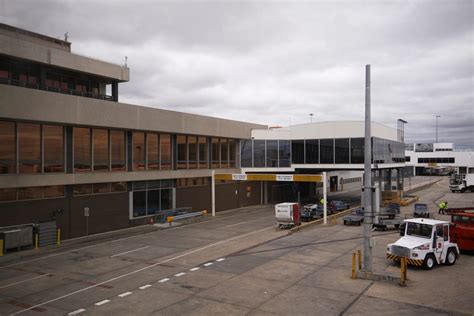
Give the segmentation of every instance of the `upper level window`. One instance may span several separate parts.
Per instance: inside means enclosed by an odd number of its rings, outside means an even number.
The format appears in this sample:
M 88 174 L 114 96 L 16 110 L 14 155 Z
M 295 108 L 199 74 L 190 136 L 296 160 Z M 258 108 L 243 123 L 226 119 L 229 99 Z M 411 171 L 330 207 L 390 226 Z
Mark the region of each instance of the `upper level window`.
M 208 150 L 207 141 L 206 137 L 199 137 L 198 139 L 199 163 L 199 168 L 207 168 L 208 166 Z
M 145 140 L 145 133 L 141 132 L 133 132 L 133 165 L 133 169 L 134 171 L 138 171 L 145 170 L 146 151 Z
M 189 153 L 188 158 L 188 168 L 192 169 L 197 168 L 198 153 L 197 142 L 197 137 L 195 136 L 188 136 L 188 149 Z
M 168 134 L 160 134 L 160 152 L 161 166 L 161 170 L 170 170 L 171 168 L 172 155 L 171 144 L 171 136 Z
M 187 161 L 188 157 L 187 144 L 186 136 L 182 135 L 178 135 L 177 138 L 177 157 L 178 169 L 186 169 L 187 167 Z
M 16 146 L 15 127 L 15 123 L 11 122 L 0 121 L 0 174 L 16 173 Z
M 44 173 L 60 172 L 64 172 L 64 130 L 63 126 L 51 125 L 43 125 L 43 136 L 44 158 Z
M 126 132 L 122 131 L 110 130 L 111 148 L 111 163 L 112 171 L 126 171 L 126 158 L 125 133 Z
M 334 140 L 332 139 L 321 139 L 320 142 L 320 163 L 323 164 L 333 164 L 334 162 Z
M 19 158 L 19 173 L 41 173 L 42 164 L 41 141 L 41 128 L 40 124 L 22 123 L 18 123 L 18 136 Z
M 104 129 L 93 129 L 93 149 L 94 161 L 93 165 L 94 167 L 94 171 L 109 171 L 109 139 L 108 130 Z
M 229 151 L 228 140 L 226 139 L 222 139 L 221 137 L 220 142 L 220 153 L 221 151 L 220 160 L 220 168 L 228 168 L 229 166 Z
M 73 129 L 74 155 L 74 172 L 84 172 L 91 171 L 91 132 L 90 128 L 82 128 L 76 127 Z
M 307 140 L 305 141 L 306 163 L 309 164 L 318 164 L 319 162 L 319 140 L 315 139 L 316 140 Z
M 147 163 L 147 169 L 150 170 L 158 170 L 159 168 L 159 135 L 154 133 L 147 133 L 147 152 L 148 156 Z
M 237 156 L 236 158 L 237 150 L 236 152 L 237 143 L 235 139 L 229 139 L 229 167 L 232 168 L 236 167 L 236 162 Z

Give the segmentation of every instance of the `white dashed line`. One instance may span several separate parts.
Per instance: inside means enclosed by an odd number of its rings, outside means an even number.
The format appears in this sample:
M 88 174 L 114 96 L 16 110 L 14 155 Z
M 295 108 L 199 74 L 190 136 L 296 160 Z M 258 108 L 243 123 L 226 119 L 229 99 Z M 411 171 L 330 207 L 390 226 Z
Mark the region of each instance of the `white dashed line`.
M 118 295 L 118 297 L 122 297 L 122 298 L 132 294 L 132 292 L 125 292 L 123 293 Z
M 86 310 L 82 308 L 77 310 L 76 310 L 72 312 L 68 313 L 68 315 L 76 315 L 82 313 L 86 311 Z
M 141 290 L 143 290 L 148 288 L 152 286 L 153 285 L 148 284 L 140 287 L 138 288 Z
M 110 302 L 110 300 L 105 300 L 95 303 L 96 306 L 100 306 L 106 304 Z
M 177 274 L 175 274 L 176 277 L 180 277 L 186 274 L 185 272 L 181 272 Z
M 194 271 L 193 272 L 198 270 L 201 268 L 197 267 L 193 267 L 195 268 L 191 268 L 190 271 Z
M 168 281 L 171 279 L 167 278 L 164 278 L 158 281 L 159 283 L 163 283 Z
M 205 263 L 204 266 L 206 267 L 214 264 L 211 262 L 207 262 L 209 263 Z
M 215 261 L 217 262 L 221 262 L 225 260 L 225 258 L 220 258 Z

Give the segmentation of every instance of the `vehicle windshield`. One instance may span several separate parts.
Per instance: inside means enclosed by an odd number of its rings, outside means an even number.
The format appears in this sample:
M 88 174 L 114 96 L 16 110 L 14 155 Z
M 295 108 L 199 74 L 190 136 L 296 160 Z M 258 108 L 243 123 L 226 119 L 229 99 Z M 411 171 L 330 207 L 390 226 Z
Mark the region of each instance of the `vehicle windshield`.
M 407 235 L 420 237 L 427 238 L 431 238 L 432 226 L 432 225 L 408 222 L 407 225 Z

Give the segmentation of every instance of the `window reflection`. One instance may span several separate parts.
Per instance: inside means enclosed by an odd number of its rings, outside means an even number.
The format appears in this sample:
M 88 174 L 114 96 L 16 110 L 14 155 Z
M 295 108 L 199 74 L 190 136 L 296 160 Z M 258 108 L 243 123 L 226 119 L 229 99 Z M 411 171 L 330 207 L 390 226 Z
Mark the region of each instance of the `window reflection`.
M 266 143 L 266 167 L 270 167 L 273 168 L 278 167 L 278 141 L 276 140 L 267 140 Z
M 19 157 L 19 173 L 41 173 L 41 163 L 42 159 L 41 154 L 41 128 L 39 124 L 23 123 L 18 123 L 18 135 Z
M 220 167 L 223 168 L 228 168 L 229 164 L 228 159 L 229 161 L 228 144 L 228 140 L 226 139 L 220 139 L 220 153 L 221 151 L 220 160 Z
M 236 153 L 237 153 L 236 149 L 237 143 L 235 139 L 230 139 L 229 142 L 229 167 L 233 168 L 236 167 Z
M 335 163 L 340 164 L 348 164 L 349 162 L 349 141 L 348 137 L 343 139 L 335 139 Z
M 104 129 L 93 129 L 93 145 L 94 151 L 93 149 L 94 157 L 94 171 L 109 171 L 109 145 L 108 130 Z
M 64 172 L 64 130 L 63 126 L 47 125 L 43 125 L 44 161 L 44 173 Z
M 241 167 L 252 167 L 252 140 L 242 140 L 241 143 Z
M 351 141 L 351 163 L 354 164 L 363 164 L 364 162 L 364 154 L 365 142 L 364 138 L 352 138 Z
M 186 136 L 182 135 L 178 135 L 177 138 L 177 152 L 178 150 L 177 157 L 178 169 L 186 169 L 187 167 L 187 159 L 188 155 L 187 150 Z
M 292 158 L 292 163 L 297 164 L 303 164 L 305 163 L 304 140 L 293 140 L 291 141 L 292 145 L 292 154 L 291 152 Z
M 198 152 L 197 147 L 197 137 L 195 136 L 188 136 L 188 142 L 189 158 L 188 165 L 190 169 L 198 168 L 197 167 Z
M 279 167 L 290 167 L 291 151 L 290 152 L 291 142 L 288 140 L 279 140 Z
M 318 164 L 319 162 L 319 140 L 315 139 L 317 140 L 306 140 L 305 144 L 306 148 L 306 163 L 309 164 Z
M 171 136 L 168 134 L 161 134 L 160 137 L 160 144 L 161 164 L 161 170 L 170 170 L 171 168 L 172 153 L 171 150 Z
M 0 174 L 16 173 L 16 159 L 15 124 L 12 122 L 0 121 Z
M 133 169 L 134 171 L 138 171 L 145 170 L 146 149 L 145 146 L 145 133 L 141 132 L 133 132 Z
M 84 172 L 91 171 L 91 132 L 89 128 L 80 128 L 76 127 L 73 129 L 74 145 L 74 172 Z
M 265 167 L 265 140 L 254 140 L 253 145 L 253 161 L 254 167 Z
M 159 138 L 158 134 L 152 133 L 147 133 L 147 150 L 148 158 L 147 162 L 148 170 L 158 170 L 159 168 Z
M 125 131 L 115 131 L 113 130 L 110 132 L 111 136 L 111 160 L 112 171 L 126 171 L 126 162 Z
M 219 138 L 212 138 L 211 141 L 211 152 L 212 168 L 219 168 L 220 166 L 220 155 Z
M 207 168 L 208 166 L 208 150 L 207 141 L 206 137 L 200 137 L 198 138 L 199 146 L 199 168 Z
M 323 164 L 333 164 L 334 162 L 334 140 L 332 139 L 321 139 L 320 142 L 320 163 Z

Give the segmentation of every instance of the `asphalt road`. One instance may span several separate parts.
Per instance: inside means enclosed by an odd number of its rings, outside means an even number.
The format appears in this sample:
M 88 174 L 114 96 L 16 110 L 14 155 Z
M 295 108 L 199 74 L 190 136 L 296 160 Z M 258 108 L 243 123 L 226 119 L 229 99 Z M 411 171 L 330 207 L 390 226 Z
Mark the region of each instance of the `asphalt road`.
M 64 246 L 28 252 L 21 256 L 6 256 L 0 259 L 0 314 L 49 315 L 63 314 L 170 315 L 192 314 L 197 315 L 254 315 L 291 314 L 314 315 L 367 314 L 461 314 L 472 315 L 474 309 L 472 276 L 474 272 L 474 255 L 465 255 L 453 266 L 439 266 L 431 271 L 409 268 L 407 287 L 384 283 L 350 279 L 351 253 L 362 248 L 362 228 L 342 225 L 321 225 L 290 235 L 284 230 L 275 229 L 272 206 L 259 206 L 219 214 L 217 219 L 166 229 L 154 230 L 132 235 L 80 243 L 72 241 Z M 437 218 L 449 218 L 437 213 L 436 204 L 442 199 L 454 204 L 461 200 L 474 206 L 474 193 L 450 194 L 445 180 L 417 193 L 422 201 L 427 202 Z M 397 231 L 375 232 L 374 266 L 376 270 L 398 274 L 398 268 L 385 258 L 385 245 L 398 239 Z M 402 213 L 409 214 L 414 206 L 402 207 Z

